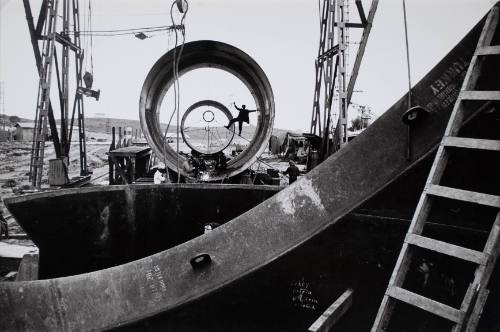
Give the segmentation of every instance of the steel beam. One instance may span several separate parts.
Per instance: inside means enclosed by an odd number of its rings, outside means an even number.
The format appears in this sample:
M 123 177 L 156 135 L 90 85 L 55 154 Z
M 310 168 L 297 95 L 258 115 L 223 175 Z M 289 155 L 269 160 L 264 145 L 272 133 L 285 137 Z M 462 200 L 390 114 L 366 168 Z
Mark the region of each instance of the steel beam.
M 41 60 L 41 55 L 38 43 L 38 39 L 34 24 L 33 19 L 31 8 L 29 0 L 23 0 L 24 7 L 33 50 L 36 64 L 39 75 L 42 67 Z M 51 102 L 49 102 L 49 109 L 48 114 L 49 124 L 51 131 L 51 135 L 54 146 L 56 157 L 61 157 L 63 152 L 61 148 L 61 144 L 59 138 L 56 122 L 53 114 L 53 110 Z M 46 9 L 46 0 L 44 0 L 44 3 L 42 3 L 42 10 L 44 4 Z M 37 29 L 40 24 L 40 18 L 37 25 Z

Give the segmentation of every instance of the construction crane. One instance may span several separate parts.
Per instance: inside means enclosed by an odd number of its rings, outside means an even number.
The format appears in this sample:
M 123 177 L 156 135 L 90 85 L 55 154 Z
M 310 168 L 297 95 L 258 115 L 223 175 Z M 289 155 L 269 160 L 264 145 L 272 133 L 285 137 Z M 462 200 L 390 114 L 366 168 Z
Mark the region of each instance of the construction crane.
M 367 18 L 360 0 L 354 0 L 360 20 L 357 24 L 349 21 L 349 0 L 324 0 L 321 7 L 321 15 L 320 22 L 321 30 L 318 56 L 315 62 L 316 75 L 310 133 L 320 138 L 321 142 L 319 157 L 320 161 L 324 160 L 330 154 L 347 144 L 347 130 L 348 116 L 347 112 L 370 32 L 375 13 L 378 5 L 378 0 L 373 0 Z M 348 71 L 349 28 L 361 28 L 363 31 L 354 63 L 349 76 Z M 338 108 L 334 112 L 333 102 L 336 89 L 339 101 Z
M 49 128 L 56 156 L 67 166 L 68 162 L 75 117 L 76 112 L 78 125 L 80 156 L 80 176 L 88 175 L 86 156 L 83 95 L 89 95 L 98 99 L 100 93 L 83 86 L 82 79 L 84 51 L 81 47 L 80 38 L 80 18 L 78 0 L 43 0 L 41 6 L 39 15 L 35 25 L 29 0 L 23 0 L 24 7 L 36 63 L 40 78 L 39 83 L 31 159 L 30 166 L 30 179 L 33 186 L 40 188 L 42 179 L 45 151 L 45 142 L 48 136 Z M 60 131 L 58 131 L 54 114 L 54 104 L 50 98 L 51 83 L 54 68 L 57 80 L 59 108 L 60 112 Z M 76 83 L 76 88 L 70 113 L 70 78 L 69 73 L 71 65 L 70 60 L 70 52 L 73 52 Z M 60 46 L 60 61 L 56 44 Z M 62 17 L 62 22 L 58 25 L 58 19 Z M 62 1 L 62 12 L 60 12 L 60 5 Z M 73 32 L 69 27 L 73 25 Z M 61 27 L 61 32 L 56 31 Z

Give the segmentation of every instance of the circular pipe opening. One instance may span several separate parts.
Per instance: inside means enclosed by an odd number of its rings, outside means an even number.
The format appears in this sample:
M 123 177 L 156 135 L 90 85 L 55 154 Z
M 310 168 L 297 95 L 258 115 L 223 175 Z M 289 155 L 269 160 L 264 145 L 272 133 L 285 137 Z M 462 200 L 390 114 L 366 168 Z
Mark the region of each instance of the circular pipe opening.
M 221 42 L 213 41 L 196 41 L 185 44 L 182 55 L 179 60 L 179 77 L 188 72 L 200 68 L 215 68 L 223 70 L 232 74 L 241 80 L 251 93 L 254 99 L 258 114 L 255 134 L 246 149 L 230 161 L 226 170 L 218 174 L 213 180 L 218 180 L 236 175 L 251 166 L 265 149 L 272 131 L 274 119 L 274 99 L 271 86 L 264 72 L 260 67 L 249 55 L 235 47 Z M 174 83 L 173 66 L 175 53 L 171 50 L 160 58 L 154 65 L 146 77 L 141 93 L 139 108 L 141 126 L 149 144 L 157 155 L 166 161 L 168 167 L 176 171 L 178 157 L 183 163 L 186 158 L 178 153 L 164 141 L 163 133 L 160 128 L 159 115 L 161 105 L 166 93 Z M 165 156 L 162 150 L 165 144 Z M 186 175 L 181 169 L 181 174 Z

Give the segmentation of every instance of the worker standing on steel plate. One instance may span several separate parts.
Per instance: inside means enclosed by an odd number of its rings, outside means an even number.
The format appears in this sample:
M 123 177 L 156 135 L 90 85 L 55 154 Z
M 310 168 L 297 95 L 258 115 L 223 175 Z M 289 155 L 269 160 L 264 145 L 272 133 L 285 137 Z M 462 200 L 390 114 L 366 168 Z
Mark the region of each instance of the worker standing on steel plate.
M 154 184 L 160 184 L 164 182 L 170 182 L 168 177 L 168 172 L 167 174 L 164 170 L 162 171 L 159 169 L 158 168 L 154 175 Z
M 289 166 L 285 171 L 283 174 L 287 174 L 289 177 L 289 184 L 291 184 L 296 181 L 298 176 L 300 173 L 300 171 L 293 161 L 289 161 Z
M 195 160 L 193 156 L 189 156 L 189 158 L 186 158 L 182 165 L 182 170 L 189 176 L 194 176 L 197 174 L 195 173 L 196 169 L 194 164 L 195 162 Z
M 239 136 L 241 136 L 243 122 L 245 122 L 249 125 L 249 113 L 255 112 L 258 110 L 250 110 L 246 109 L 246 105 L 242 105 L 241 109 L 233 102 L 234 107 L 239 111 L 239 113 L 237 117 L 230 120 L 228 124 L 225 128 L 229 129 L 232 124 L 236 122 L 240 123 L 239 124 Z

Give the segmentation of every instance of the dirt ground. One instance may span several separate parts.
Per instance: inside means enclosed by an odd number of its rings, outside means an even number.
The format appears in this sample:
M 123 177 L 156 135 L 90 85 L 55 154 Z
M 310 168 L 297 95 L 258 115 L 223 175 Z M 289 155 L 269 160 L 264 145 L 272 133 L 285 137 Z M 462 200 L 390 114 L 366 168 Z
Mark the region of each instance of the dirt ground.
M 15 141 L 11 142 L 0 142 L 0 208 L 4 213 L 9 225 L 9 233 L 14 234 L 25 233 L 10 216 L 3 203 L 3 199 L 25 193 L 30 192 L 34 189 L 29 181 L 30 161 L 32 142 L 28 141 Z M 89 170 L 99 175 L 105 170 L 107 175 L 107 157 L 105 153 L 109 150 L 109 142 L 98 142 L 95 140 L 87 141 L 87 162 Z M 55 154 L 53 146 L 51 142 L 46 142 L 45 153 L 42 182 L 42 190 L 49 190 L 50 188 L 47 182 L 48 177 L 47 174 L 49 167 L 49 160 L 55 158 Z M 79 157 L 79 147 L 78 142 L 74 142 L 71 147 L 70 154 L 69 177 L 78 176 L 80 172 Z

